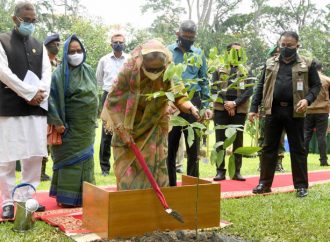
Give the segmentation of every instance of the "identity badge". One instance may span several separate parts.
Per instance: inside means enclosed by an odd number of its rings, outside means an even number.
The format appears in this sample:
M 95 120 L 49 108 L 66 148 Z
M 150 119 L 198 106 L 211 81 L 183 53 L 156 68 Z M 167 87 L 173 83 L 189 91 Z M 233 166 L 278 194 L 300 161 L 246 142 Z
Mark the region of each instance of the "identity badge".
M 245 87 L 244 81 L 241 81 L 239 84 L 240 89 L 242 89 L 242 91 Z
M 297 82 L 297 91 L 303 91 L 304 89 L 304 87 L 303 80 L 299 79 Z

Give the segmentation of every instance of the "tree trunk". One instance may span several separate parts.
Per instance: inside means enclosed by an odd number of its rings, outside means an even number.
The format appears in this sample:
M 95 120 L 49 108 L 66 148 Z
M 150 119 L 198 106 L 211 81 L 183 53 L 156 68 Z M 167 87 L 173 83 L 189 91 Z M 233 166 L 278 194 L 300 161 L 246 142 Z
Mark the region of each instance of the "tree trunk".
M 197 7 L 197 15 L 198 23 L 199 23 L 201 18 L 199 4 L 200 6 L 200 2 L 201 1 L 197 0 L 196 9 Z
M 211 15 L 212 8 L 213 2 L 213 0 L 210 0 L 208 5 L 208 9 L 204 20 L 203 23 L 203 28 L 205 28 L 209 23 Z
M 187 0 L 188 8 L 188 17 L 191 21 L 192 15 L 192 9 L 194 2 L 194 0 L 190 1 L 192 0 Z

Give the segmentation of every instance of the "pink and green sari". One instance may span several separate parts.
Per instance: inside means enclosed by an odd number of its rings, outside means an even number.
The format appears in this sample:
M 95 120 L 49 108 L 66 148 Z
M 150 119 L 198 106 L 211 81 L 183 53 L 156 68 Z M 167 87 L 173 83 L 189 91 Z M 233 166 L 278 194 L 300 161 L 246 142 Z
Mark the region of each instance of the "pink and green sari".
M 159 186 L 168 186 L 168 176 L 166 163 L 167 153 L 167 142 L 169 123 L 169 115 L 167 114 L 168 102 L 166 96 L 164 96 L 147 100 L 145 95 L 159 91 L 169 91 L 172 86 L 171 81 L 163 81 L 163 75 L 153 81 L 147 78 L 141 68 L 142 64 L 142 54 L 158 51 L 164 53 L 168 58 L 167 64 L 170 60 L 170 55 L 165 47 L 159 41 L 149 41 L 148 45 L 142 45 L 136 48 L 132 53 L 132 58 L 125 64 L 123 69 L 119 74 L 116 82 L 110 91 L 102 113 L 102 118 L 105 122 L 106 128 L 113 131 L 113 136 L 112 143 L 115 163 L 114 164 L 114 170 L 117 180 L 117 184 L 118 190 L 144 189 L 151 187 L 133 152 L 130 149 L 128 145 L 123 142 L 119 134 L 124 131 L 131 136 L 141 151 L 145 159 L 150 170 Z M 177 105 L 185 101 L 186 97 L 182 97 L 175 100 Z

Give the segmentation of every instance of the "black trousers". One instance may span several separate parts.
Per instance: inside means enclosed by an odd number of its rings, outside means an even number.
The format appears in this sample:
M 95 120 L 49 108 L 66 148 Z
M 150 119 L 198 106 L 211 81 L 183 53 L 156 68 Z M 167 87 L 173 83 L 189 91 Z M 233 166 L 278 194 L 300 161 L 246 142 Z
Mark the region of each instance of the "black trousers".
M 295 189 L 300 188 L 308 188 L 307 158 L 304 142 L 304 118 L 293 118 L 293 106 L 288 106 L 284 107 L 276 105 L 273 105 L 272 114 L 265 117 L 265 129 L 264 138 L 265 138 L 261 153 L 261 166 L 259 183 L 268 187 L 272 186 L 278 155 L 278 152 L 282 131 L 285 130 L 287 135 L 290 148 L 291 165 L 294 187 Z
M 327 163 L 328 158 L 327 155 L 327 140 L 328 118 L 328 113 L 323 113 L 321 114 L 310 114 L 306 116 L 305 123 L 305 130 L 304 134 L 305 140 L 305 148 L 308 153 L 309 149 L 309 144 L 312 137 L 314 128 L 316 128 L 316 133 L 318 145 L 320 156 L 320 164 Z
M 187 175 L 197 177 L 199 173 L 198 155 L 200 148 L 200 138 L 194 130 L 194 134 L 195 140 L 190 148 L 187 141 L 188 139 L 188 131 L 184 129 L 187 127 L 178 126 L 174 126 L 169 133 L 168 138 L 168 152 L 167 165 L 169 177 L 169 182 L 170 186 L 177 186 L 176 165 L 176 157 L 182 132 L 184 132 L 186 148 L 187 156 Z M 190 114 L 181 113 L 178 115 L 185 119 L 190 123 L 196 122 L 197 121 L 194 116 Z M 191 101 L 196 107 L 200 108 L 201 104 L 201 100 L 199 96 L 195 95 Z
M 111 163 L 110 165 L 111 149 L 111 145 L 112 135 L 106 133 L 104 127 L 102 127 L 101 139 L 99 155 L 100 164 L 102 172 L 108 172 L 110 171 Z M 102 107 L 107 97 L 108 92 L 104 91 L 102 98 Z
M 215 110 L 214 115 L 214 121 L 215 125 L 231 125 L 229 124 L 238 125 L 243 125 L 243 129 L 245 122 L 246 118 L 246 114 L 241 113 L 237 113 L 233 116 L 229 116 L 229 115 L 227 111 L 221 111 Z M 237 131 L 236 139 L 235 140 L 233 144 L 233 151 L 235 151 L 238 147 L 242 147 L 243 145 L 243 132 L 241 131 Z M 216 135 L 216 142 L 224 141 L 226 138 L 225 133 L 225 129 L 216 129 L 215 133 Z M 242 155 L 235 154 L 234 156 L 235 158 L 235 162 L 236 172 L 240 172 L 240 171 L 242 164 Z M 224 172 L 225 170 L 225 155 L 221 164 L 217 169 L 218 172 Z M 221 146 L 217 149 L 221 150 L 223 146 Z

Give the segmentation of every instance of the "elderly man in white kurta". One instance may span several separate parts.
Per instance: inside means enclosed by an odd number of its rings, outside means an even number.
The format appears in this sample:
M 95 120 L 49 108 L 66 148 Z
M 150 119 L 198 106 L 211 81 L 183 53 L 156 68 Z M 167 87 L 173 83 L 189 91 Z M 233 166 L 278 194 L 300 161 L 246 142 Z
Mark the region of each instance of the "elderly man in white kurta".
M 21 2 L 16 5 L 13 19 L 15 26 L 12 32 L 0 34 L 0 189 L 2 204 L 2 219 L 13 219 L 14 215 L 14 208 L 11 193 L 15 185 L 15 168 L 16 160 L 22 160 L 22 182 L 31 184 L 36 187 L 40 181 L 41 165 L 42 157 L 47 156 L 47 119 L 48 97 L 51 79 L 51 68 L 45 47 L 38 41 L 31 36 L 35 28 L 36 16 L 36 12 L 34 6 L 27 2 Z M 27 72 L 31 72 L 33 77 L 27 78 Z M 45 209 L 42 205 L 39 210 Z

